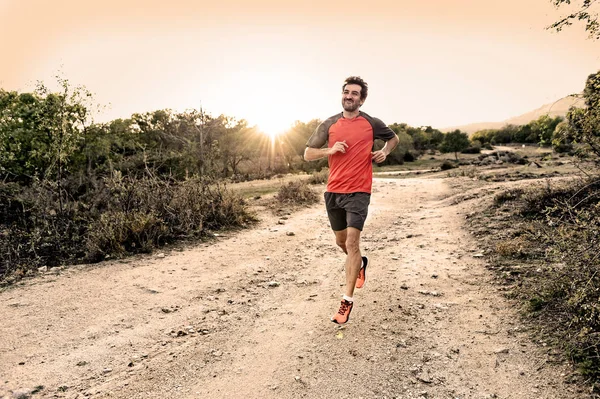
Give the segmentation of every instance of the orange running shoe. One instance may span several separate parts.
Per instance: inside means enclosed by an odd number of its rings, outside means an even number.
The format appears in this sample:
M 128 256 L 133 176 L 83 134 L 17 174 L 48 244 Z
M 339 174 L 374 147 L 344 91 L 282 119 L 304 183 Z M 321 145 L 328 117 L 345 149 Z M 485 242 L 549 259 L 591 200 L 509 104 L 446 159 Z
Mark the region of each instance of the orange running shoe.
M 344 299 L 341 302 L 340 308 L 336 314 L 331 318 L 331 321 L 338 324 L 342 324 L 346 323 L 349 319 L 350 314 L 353 306 L 353 302 L 350 302 Z
M 366 269 L 368 265 L 369 260 L 366 256 L 362 256 L 362 266 L 359 272 L 358 278 L 357 278 L 355 287 L 357 288 L 361 288 L 364 286 L 366 279 Z

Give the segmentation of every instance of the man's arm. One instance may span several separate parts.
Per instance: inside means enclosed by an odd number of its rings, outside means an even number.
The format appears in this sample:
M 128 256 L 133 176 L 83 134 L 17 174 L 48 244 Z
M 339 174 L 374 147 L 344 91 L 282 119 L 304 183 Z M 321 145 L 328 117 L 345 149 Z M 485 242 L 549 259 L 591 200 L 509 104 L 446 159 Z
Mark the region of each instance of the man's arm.
M 336 142 L 332 147 L 328 148 L 318 148 L 306 147 L 304 154 L 304 159 L 307 161 L 311 161 L 320 159 L 339 152 L 345 153 L 346 149 L 348 146 L 345 141 L 341 142 Z
M 372 158 L 376 163 L 380 163 L 384 162 L 387 157 L 394 149 L 399 142 L 399 137 L 395 134 L 392 138 L 385 142 L 384 147 L 380 150 L 372 152 Z

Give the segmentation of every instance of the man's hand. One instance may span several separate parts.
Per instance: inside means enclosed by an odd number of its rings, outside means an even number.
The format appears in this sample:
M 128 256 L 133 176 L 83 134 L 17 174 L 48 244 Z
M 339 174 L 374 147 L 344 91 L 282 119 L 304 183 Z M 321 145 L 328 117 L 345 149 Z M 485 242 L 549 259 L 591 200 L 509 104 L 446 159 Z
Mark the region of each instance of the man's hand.
M 340 142 L 339 141 L 334 144 L 328 151 L 328 155 L 332 155 L 338 152 L 345 153 L 348 146 L 346 143 L 345 139 L 344 141 Z
M 380 163 L 384 162 L 387 157 L 387 155 L 384 151 L 381 150 L 377 151 L 371 152 L 372 158 L 372 160 L 379 164 Z
M 331 148 L 316 148 L 306 147 L 304 154 L 304 160 L 311 161 L 327 157 L 327 156 L 332 155 L 339 152 L 345 153 L 348 146 L 344 140 L 340 142 L 336 142 Z

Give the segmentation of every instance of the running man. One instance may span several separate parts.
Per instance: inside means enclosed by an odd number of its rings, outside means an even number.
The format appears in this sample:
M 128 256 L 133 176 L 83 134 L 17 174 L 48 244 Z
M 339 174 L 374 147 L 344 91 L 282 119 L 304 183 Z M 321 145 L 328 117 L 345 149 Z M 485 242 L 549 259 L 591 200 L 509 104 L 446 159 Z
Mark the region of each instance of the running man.
M 325 201 L 331 227 L 335 234 L 336 244 L 347 254 L 345 264 L 346 286 L 339 310 L 331 319 L 334 323 L 343 324 L 348 321 L 354 302 L 353 296 L 355 287 L 362 288 L 365 283 L 368 258 L 360 253 L 360 235 L 367 217 L 372 185 L 372 161 L 382 163 L 399 142 L 397 135 L 379 119 L 374 118 L 359 110 L 367 98 L 368 84 L 358 76 L 350 76 L 343 83 L 342 100 L 343 112 L 329 118 L 320 124 L 308 141 L 304 154 L 305 160 L 310 161 L 328 157 L 329 173 Z M 373 151 L 374 139 L 381 139 L 387 143 L 380 151 Z

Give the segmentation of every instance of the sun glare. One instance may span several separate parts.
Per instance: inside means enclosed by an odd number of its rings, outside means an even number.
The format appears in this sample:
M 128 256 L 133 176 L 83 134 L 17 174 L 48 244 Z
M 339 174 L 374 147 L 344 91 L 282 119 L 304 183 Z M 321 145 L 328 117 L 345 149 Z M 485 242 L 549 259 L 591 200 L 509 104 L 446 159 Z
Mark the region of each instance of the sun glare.
M 280 130 L 275 128 L 269 127 L 265 127 L 261 124 L 258 124 L 258 129 L 265 135 L 269 137 L 271 141 L 275 140 L 277 136 L 281 135 L 284 132 Z
M 272 119 L 268 121 L 264 120 L 256 122 L 258 128 L 263 134 L 267 136 L 274 142 L 275 138 L 283 134 L 292 127 L 292 122 L 281 120 Z
M 294 125 L 295 121 L 304 119 L 307 113 L 306 106 L 311 103 L 299 94 L 305 93 L 296 94 L 291 100 L 289 90 L 291 84 L 298 85 L 298 78 L 293 70 L 284 70 L 278 67 L 266 63 L 259 68 L 237 70 L 231 74 L 230 80 L 235 82 L 235 91 L 238 95 L 227 96 L 227 112 L 247 120 L 250 125 L 254 126 L 266 136 L 273 140 L 286 132 Z

